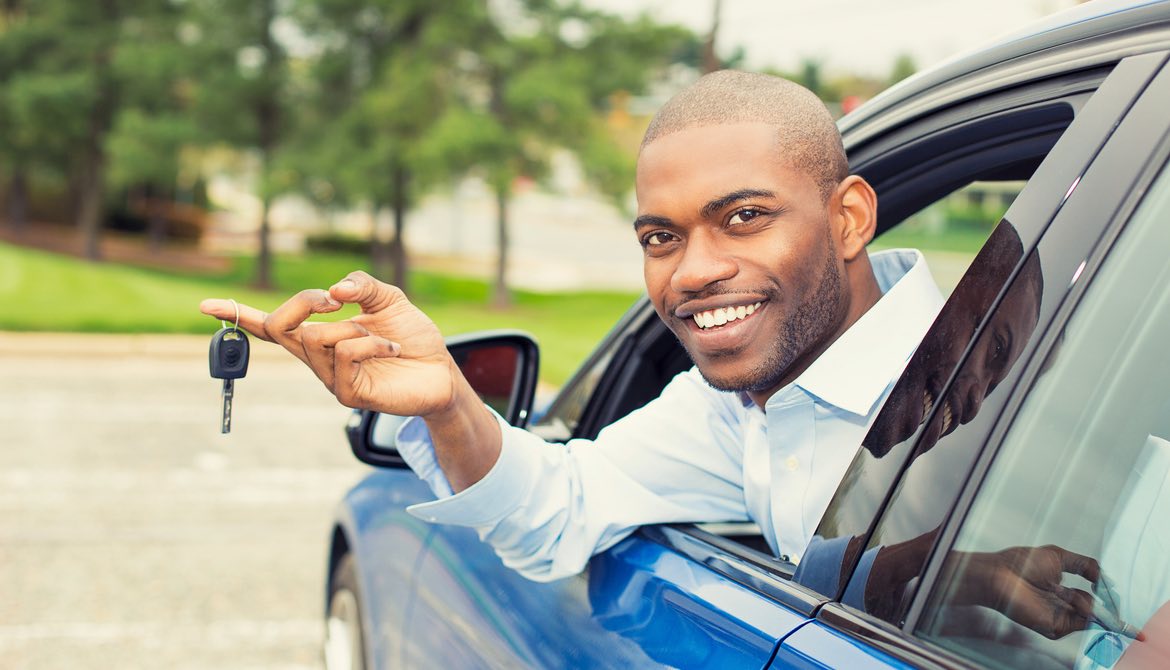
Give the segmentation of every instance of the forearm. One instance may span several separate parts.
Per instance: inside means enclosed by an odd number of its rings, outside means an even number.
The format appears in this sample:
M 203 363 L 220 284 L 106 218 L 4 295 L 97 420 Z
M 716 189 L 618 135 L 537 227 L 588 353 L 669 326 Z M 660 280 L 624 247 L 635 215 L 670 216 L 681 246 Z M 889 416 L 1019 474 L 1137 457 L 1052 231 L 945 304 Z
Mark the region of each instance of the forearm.
M 454 492 L 458 493 L 479 481 L 488 473 L 499 458 L 502 439 L 498 422 L 461 374 L 455 381 L 452 401 L 446 409 L 423 417 L 431 436 L 436 460 Z

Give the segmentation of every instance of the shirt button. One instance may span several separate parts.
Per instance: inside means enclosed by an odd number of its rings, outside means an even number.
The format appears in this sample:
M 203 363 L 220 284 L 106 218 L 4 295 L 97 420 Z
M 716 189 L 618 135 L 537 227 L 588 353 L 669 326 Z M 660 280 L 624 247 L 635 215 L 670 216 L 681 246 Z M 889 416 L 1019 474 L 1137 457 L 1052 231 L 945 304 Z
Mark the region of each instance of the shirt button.
M 785 464 L 789 471 L 796 471 L 799 467 L 799 460 L 794 456 L 790 456 L 786 459 Z

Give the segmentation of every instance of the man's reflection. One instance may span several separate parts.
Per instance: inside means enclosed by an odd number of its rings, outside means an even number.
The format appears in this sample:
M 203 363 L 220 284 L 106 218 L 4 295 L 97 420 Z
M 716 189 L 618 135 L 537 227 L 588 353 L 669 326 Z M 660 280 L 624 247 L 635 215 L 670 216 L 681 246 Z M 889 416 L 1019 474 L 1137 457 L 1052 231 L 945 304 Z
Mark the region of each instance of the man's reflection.
M 967 273 L 946 304 L 931 331 L 922 343 L 863 442 L 864 447 L 875 456 L 884 456 L 895 445 L 912 436 L 929 416 L 949 376 L 959 363 L 979 324 L 1023 254 L 1022 242 L 1014 228 L 1004 220 L 994 231 L 973 264 L 979 271 Z M 976 344 L 967 363 L 949 389 L 936 419 L 920 441 L 919 454 L 928 449 L 957 426 L 971 421 L 978 412 L 984 399 L 1006 375 L 1027 342 L 1037 322 L 1043 288 L 1043 277 L 1038 257 L 1034 253 L 1024 265 Z
M 1022 242 L 1013 227 L 1005 221 L 997 227 L 972 266 L 978 270 L 965 275 L 906 370 L 862 444 L 867 452 L 878 459 L 922 430 L 911 463 L 935 446 L 941 438 L 975 419 L 985 399 L 1009 373 L 1037 326 L 1043 289 L 1043 275 L 1037 254 L 1030 255 L 973 343 L 972 338 L 1023 255 Z M 1052 545 L 1040 547 L 1013 547 L 996 552 L 952 552 L 947 569 L 963 575 L 951 582 L 955 589 L 952 602 L 999 613 L 1048 638 L 1057 638 L 1085 628 L 1093 614 L 1093 596 L 1086 591 L 1062 586 L 1065 574 L 1075 574 L 1096 584 L 1101 574 L 1096 560 Z M 938 525 L 911 539 L 862 551 L 863 534 L 826 540 L 815 537 L 795 578 L 816 589 L 816 573 L 839 571 L 838 584 L 855 563 L 857 572 L 842 600 L 892 622 L 904 608 L 906 587 L 917 578 L 934 547 Z M 943 395 L 944 386 L 970 345 L 970 353 Z M 979 625 L 970 616 L 962 623 L 971 634 L 978 634 Z
M 863 448 L 850 470 L 851 476 L 881 462 L 897 446 L 900 454 L 920 441 L 918 457 L 959 425 L 973 420 L 986 398 L 1007 373 L 1028 340 L 1038 318 L 1043 279 L 1038 257 L 1029 258 L 978 341 L 972 345 L 976 330 L 1023 257 L 1024 247 L 1015 228 L 1005 220 L 996 227 L 945 305 L 932 328 L 918 348 L 863 441 Z M 862 558 L 863 542 L 880 501 L 861 487 L 844 485 L 832 503 L 821 526 L 830 528 L 830 534 L 813 538 L 793 579 L 828 596 L 837 594 L 848 575 Z M 884 594 L 876 601 L 850 603 L 876 613 L 891 614 L 900 604 L 888 589 L 894 584 L 904 585 L 918 573 L 933 542 L 933 530 L 913 540 L 880 549 L 885 557 L 866 592 Z M 946 383 L 969 345 L 973 346 L 971 360 L 950 388 L 921 440 L 915 440 L 946 387 Z M 899 456 L 867 476 L 889 480 L 875 485 L 883 489 L 894 484 Z M 861 569 L 869 570 L 876 553 L 867 553 Z M 923 531 L 934 527 L 938 521 L 922 526 Z

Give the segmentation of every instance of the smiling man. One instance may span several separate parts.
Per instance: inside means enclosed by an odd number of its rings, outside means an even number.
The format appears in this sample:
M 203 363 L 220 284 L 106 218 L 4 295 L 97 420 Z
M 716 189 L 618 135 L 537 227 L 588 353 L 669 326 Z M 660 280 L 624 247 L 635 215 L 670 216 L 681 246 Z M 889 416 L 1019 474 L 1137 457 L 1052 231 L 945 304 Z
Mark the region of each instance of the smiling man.
M 696 367 L 677 376 L 657 399 L 603 430 L 595 441 L 551 445 L 498 419 L 482 404 L 448 355 L 436 326 L 396 289 L 357 272 L 326 291 L 303 291 L 270 315 L 242 307 L 239 324 L 259 337 L 279 342 L 308 364 L 343 404 L 414 417 L 399 432 L 398 448 L 416 472 L 431 485 L 439 500 L 409 508 L 423 520 L 475 527 L 508 565 L 537 580 L 576 574 L 594 553 L 614 544 L 638 526 L 652 523 L 754 520 L 777 556 L 797 563 L 879 406 L 943 302 L 919 253 L 908 250 L 866 254 L 876 226 L 876 195 L 863 178 L 850 176 L 839 134 L 827 109 L 812 93 L 790 82 L 762 75 L 723 71 L 705 76 L 663 106 L 646 133 L 638 159 L 636 235 L 643 248 L 646 287 L 657 312 L 690 354 Z M 310 313 L 335 311 L 344 302 L 361 304 L 362 315 L 336 324 L 303 324 Z M 223 319 L 235 315 L 230 301 L 205 301 L 202 310 Z

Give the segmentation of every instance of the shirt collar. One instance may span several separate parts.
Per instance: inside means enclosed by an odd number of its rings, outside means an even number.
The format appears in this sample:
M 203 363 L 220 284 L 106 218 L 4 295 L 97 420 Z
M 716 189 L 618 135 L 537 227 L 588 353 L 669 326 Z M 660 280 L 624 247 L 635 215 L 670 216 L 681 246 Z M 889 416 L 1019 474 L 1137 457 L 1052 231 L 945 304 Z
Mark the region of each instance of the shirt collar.
M 895 249 L 870 254 L 870 260 L 882 297 L 844 333 L 794 381 L 795 385 L 825 402 L 860 416 L 868 415 L 891 383 L 899 375 L 934 320 L 944 301 L 921 253 L 910 249 Z

